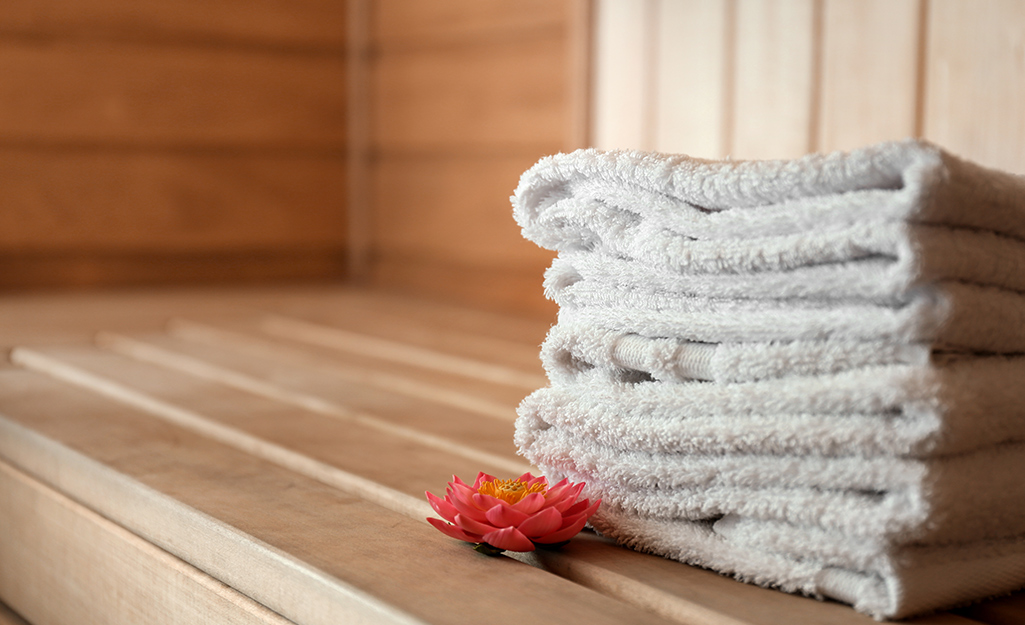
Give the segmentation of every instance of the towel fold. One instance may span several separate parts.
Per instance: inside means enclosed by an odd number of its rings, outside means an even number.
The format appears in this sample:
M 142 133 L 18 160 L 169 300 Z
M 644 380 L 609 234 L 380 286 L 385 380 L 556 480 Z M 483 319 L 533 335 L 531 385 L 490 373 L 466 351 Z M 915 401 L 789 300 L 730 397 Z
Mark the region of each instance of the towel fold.
M 850 542 L 813 528 L 727 516 L 715 521 L 693 521 L 637 515 L 612 506 L 603 506 L 591 521 L 595 529 L 629 547 L 731 574 L 742 580 L 787 591 L 839 600 L 878 618 L 902 618 L 946 606 L 957 605 L 983 597 L 1011 592 L 1021 587 L 1025 574 L 1025 536 L 925 546 L 890 546 L 859 538 Z
M 716 162 L 671 155 L 585 150 L 545 158 L 524 174 L 512 199 L 515 215 L 525 237 L 546 248 L 562 252 L 585 251 L 632 259 L 684 273 L 729 274 L 787 270 L 861 260 L 884 259 L 907 287 L 923 279 L 957 279 L 1021 290 L 1022 272 L 1002 272 L 998 261 L 1020 258 L 1025 231 L 1025 179 L 963 161 L 924 141 L 889 142 L 849 153 L 809 156 L 792 161 Z M 938 227 L 908 226 L 904 221 Z
M 529 456 L 534 434 L 554 426 L 619 450 L 658 453 L 721 453 L 846 455 L 851 454 L 920 457 L 959 453 L 1025 440 L 1025 357 L 958 358 L 942 365 L 868 367 L 831 375 L 794 377 L 735 384 L 701 383 L 633 383 L 619 380 L 614 372 L 597 368 L 580 374 L 574 383 L 555 385 L 535 391 L 520 404 L 515 441 L 522 453 Z
M 783 342 L 751 342 L 705 343 L 658 336 L 651 337 L 587 323 L 573 323 L 565 318 L 552 327 L 541 348 L 541 360 L 550 379 L 557 384 L 572 383 L 578 374 L 599 367 L 618 372 L 620 376 L 633 375 L 663 381 L 679 381 L 698 380 L 724 382 L 743 382 L 782 377 L 834 373 L 852 368 L 896 364 L 927 364 L 932 350 L 928 345 L 919 343 L 900 343 L 882 340 L 814 340 Z

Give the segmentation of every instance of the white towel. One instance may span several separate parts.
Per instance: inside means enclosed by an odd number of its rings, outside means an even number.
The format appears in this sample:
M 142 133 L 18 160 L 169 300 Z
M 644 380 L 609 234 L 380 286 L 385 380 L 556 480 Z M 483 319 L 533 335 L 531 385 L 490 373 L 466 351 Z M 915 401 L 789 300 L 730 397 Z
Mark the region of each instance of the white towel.
M 515 441 L 523 453 L 532 446 L 535 434 L 553 426 L 619 450 L 674 454 L 748 454 L 885 455 L 920 457 L 961 453 L 995 445 L 1025 442 L 1025 357 L 962 358 L 942 365 L 901 365 L 863 368 L 831 375 L 793 377 L 736 384 L 647 382 L 633 383 L 616 380 L 615 373 L 599 369 L 582 372 L 574 383 L 538 389 L 520 404 Z
M 692 521 L 639 516 L 605 505 L 590 521 L 595 529 L 629 547 L 720 571 L 749 582 L 819 597 L 828 597 L 851 604 L 858 610 L 879 618 L 899 618 L 956 606 L 979 598 L 1011 592 L 1020 588 L 1025 577 L 1025 535 L 998 540 L 923 546 L 896 546 L 860 538 L 852 542 L 813 528 L 727 516 L 717 521 Z
M 848 369 L 893 364 L 927 364 L 931 355 L 931 347 L 921 343 L 900 343 L 892 341 L 814 340 L 783 342 L 754 342 L 704 343 L 657 336 L 651 337 L 586 323 L 573 323 L 564 318 L 550 330 L 541 348 L 541 360 L 550 379 L 557 384 L 571 384 L 580 373 L 598 367 L 617 372 L 621 376 L 649 377 L 655 380 L 672 381 L 701 380 L 723 382 L 741 382 L 782 377 L 834 373 Z
M 842 340 L 926 343 L 935 348 L 1000 353 L 1025 353 L 1025 297 L 1010 291 L 955 282 L 944 283 L 937 289 L 923 288 L 903 306 L 893 307 L 856 303 L 828 303 L 815 300 L 786 301 L 772 300 L 724 300 L 667 296 L 658 292 L 634 290 L 623 291 L 581 281 L 570 287 L 572 300 L 560 297 L 559 323 L 583 323 L 650 337 L 667 337 L 706 343 Z
M 769 274 L 765 291 L 784 285 L 773 297 L 789 297 L 789 288 L 830 296 L 833 288 L 868 289 L 875 297 L 894 296 L 936 280 L 956 280 L 1016 290 L 1025 288 L 1023 271 L 1006 271 L 1009 262 L 1021 269 L 1025 236 L 1025 179 L 964 162 L 927 143 L 912 140 L 882 144 L 849 153 L 810 156 L 792 161 L 711 162 L 680 156 L 633 152 L 580 151 L 544 158 L 523 175 L 513 197 L 514 214 L 526 238 L 558 252 L 585 252 L 640 261 L 643 265 L 692 276 L 694 290 L 737 289 L 744 281 L 738 274 Z M 864 267 L 865 277 L 841 286 L 832 281 L 840 276 L 860 276 Z M 697 277 L 702 274 L 725 277 L 721 282 Z

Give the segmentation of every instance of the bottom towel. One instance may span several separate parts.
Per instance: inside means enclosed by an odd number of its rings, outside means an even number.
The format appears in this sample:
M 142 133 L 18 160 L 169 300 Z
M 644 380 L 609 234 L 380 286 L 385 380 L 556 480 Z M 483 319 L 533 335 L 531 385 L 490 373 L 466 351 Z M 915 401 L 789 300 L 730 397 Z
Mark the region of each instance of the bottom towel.
M 644 517 L 605 505 L 590 521 L 594 529 L 626 546 L 728 574 L 743 581 L 808 595 L 836 599 L 876 618 L 900 618 L 958 606 L 979 599 L 1012 592 L 1025 586 L 1025 535 L 991 541 L 980 541 L 931 546 L 888 547 L 861 540 L 852 542 L 837 540 L 817 529 L 727 516 L 715 521 L 691 521 Z

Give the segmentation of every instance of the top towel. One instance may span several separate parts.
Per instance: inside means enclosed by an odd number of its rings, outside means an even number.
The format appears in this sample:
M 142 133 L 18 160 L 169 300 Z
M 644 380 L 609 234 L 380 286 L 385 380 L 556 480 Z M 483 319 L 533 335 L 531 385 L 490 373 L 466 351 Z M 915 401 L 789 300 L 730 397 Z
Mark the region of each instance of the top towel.
M 1025 292 L 1025 177 L 988 169 L 958 158 L 929 143 L 911 140 L 884 143 L 851 152 L 814 155 L 787 161 L 709 161 L 682 156 L 630 151 L 605 152 L 589 149 L 544 158 L 523 175 L 512 199 L 515 216 L 525 237 L 570 259 L 591 253 L 616 261 L 639 261 L 654 270 L 696 276 L 760 274 L 782 272 L 796 282 L 808 282 L 800 273 L 829 267 L 829 284 L 843 279 L 836 266 L 852 262 L 851 273 L 868 271 L 862 282 L 885 282 L 887 293 L 867 293 L 866 298 L 876 300 L 907 292 L 922 283 L 948 279 Z M 775 297 L 773 293 L 760 294 L 743 283 L 725 282 L 700 285 L 702 297 L 735 297 L 738 289 L 752 297 Z M 611 260 L 584 268 L 599 276 Z M 886 276 L 878 275 L 880 264 L 888 267 Z M 800 296 L 816 296 L 805 289 Z

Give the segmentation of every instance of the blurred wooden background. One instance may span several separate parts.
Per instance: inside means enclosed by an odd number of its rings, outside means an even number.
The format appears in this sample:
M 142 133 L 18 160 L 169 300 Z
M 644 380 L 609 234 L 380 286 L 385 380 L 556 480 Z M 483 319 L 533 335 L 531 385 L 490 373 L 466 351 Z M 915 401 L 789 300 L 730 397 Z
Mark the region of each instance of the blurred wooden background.
M 1025 4 L 1017 0 L 300 0 L 81 0 L 6 0 L 0 4 L 0 288 L 11 289 L 323 280 L 356 283 L 517 312 L 551 315 L 539 283 L 550 256 L 521 239 L 507 202 L 521 172 L 543 155 L 586 145 L 654 149 L 710 157 L 792 157 L 809 151 L 849 148 L 887 138 L 923 136 L 986 164 L 1025 174 Z
M 593 144 L 605 148 L 625 147 L 684 153 L 707 158 L 789 158 L 816 151 L 846 150 L 888 139 L 923 136 L 957 153 L 994 167 L 1025 174 L 1025 3 L 1017 0 L 597 0 Z

